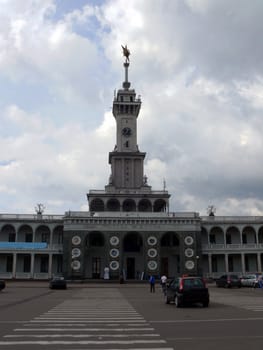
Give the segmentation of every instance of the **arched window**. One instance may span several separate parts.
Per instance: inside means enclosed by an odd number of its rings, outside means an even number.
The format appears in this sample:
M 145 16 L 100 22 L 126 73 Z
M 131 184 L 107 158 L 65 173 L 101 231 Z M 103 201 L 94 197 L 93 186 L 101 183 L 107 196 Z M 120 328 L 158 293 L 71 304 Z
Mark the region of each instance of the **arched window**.
M 134 200 L 130 199 L 126 199 L 123 203 L 123 211 L 128 212 L 132 211 L 136 211 L 136 205 Z
M 96 198 L 92 200 L 90 204 L 90 211 L 92 211 L 99 212 L 104 211 L 104 203 L 100 198 Z
M 161 243 L 160 241 L 162 247 L 177 247 L 181 244 L 180 243 L 178 236 L 174 233 L 172 232 L 168 232 L 164 234 L 161 239 Z
M 103 247 L 104 245 L 104 237 L 102 233 L 100 232 L 90 232 L 88 236 L 88 242 L 90 247 Z
M 117 199 L 111 198 L 113 199 L 109 199 L 107 203 L 107 210 L 110 211 L 120 211 L 120 203 Z
M 154 212 L 165 212 L 166 210 L 166 202 L 164 200 L 160 199 L 159 199 L 155 201 L 154 204 Z
M 138 211 L 145 212 L 151 212 L 152 210 L 152 206 L 150 201 L 146 199 L 141 199 L 143 200 L 140 200 L 138 207 Z
M 36 241 L 39 242 L 43 242 L 50 243 L 50 230 L 47 226 L 43 225 L 42 225 L 37 228 L 35 233 Z
M 15 242 L 16 237 L 15 228 L 11 225 L 5 225 L 4 227 L 3 225 L 0 235 L 0 241 L 4 241 Z
M 142 247 L 142 238 L 140 234 L 136 232 L 131 232 L 133 233 L 129 233 L 124 237 L 123 244 L 123 248 L 124 252 L 140 252 L 140 251 Z

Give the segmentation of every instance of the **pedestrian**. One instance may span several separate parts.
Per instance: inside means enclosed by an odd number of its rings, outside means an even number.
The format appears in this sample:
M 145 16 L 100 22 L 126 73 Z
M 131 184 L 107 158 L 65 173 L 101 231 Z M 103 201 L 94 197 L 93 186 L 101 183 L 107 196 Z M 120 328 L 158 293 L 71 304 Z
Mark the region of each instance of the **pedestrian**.
M 150 292 L 153 293 L 155 292 L 155 277 L 152 275 L 151 275 L 149 280 L 150 284 Z
M 166 275 L 162 275 L 161 278 L 161 285 L 163 293 L 165 294 L 166 292 L 167 276 Z

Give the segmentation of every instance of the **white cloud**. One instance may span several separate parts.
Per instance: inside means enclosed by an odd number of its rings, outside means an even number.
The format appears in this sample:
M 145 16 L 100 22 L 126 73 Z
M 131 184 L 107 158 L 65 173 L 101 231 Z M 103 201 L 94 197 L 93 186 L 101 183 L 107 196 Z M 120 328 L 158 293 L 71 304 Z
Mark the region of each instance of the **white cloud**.
M 31 211 L 37 202 L 45 202 L 48 212 L 75 209 L 88 210 L 85 194 L 90 189 L 102 189 L 107 182 L 110 171 L 108 154 L 115 146 L 115 120 L 109 111 L 115 87 L 121 86 L 123 75 L 121 44 L 127 44 L 131 51 L 129 77 L 138 94 L 142 95 L 142 109 L 138 121 L 139 150 L 147 152 L 145 167 L 149 185 L 158 190 L 163 188 L 163 178 L 172 195 L 170 210 L 196 210 L 206 214 L 207 205 L 214 204 L 217 208 L 217 215 L 237 214 L 262 215 L 263 184 L 262 149 L 263 69 L 262 65 L 263 47 L 257 39 L 263 28 L 261 1 L 247 2 L 243 0 L 217 0 L 153 1 L 125 0 L 105 1 L 100 5 L 75 6 L 71 12 L 59 13 L 55 1 L 9 0 L 1 3 L 0 26 L 0 116 L 2 128 L 0 132 L 0 191 L 5 197 L 0 211 Z

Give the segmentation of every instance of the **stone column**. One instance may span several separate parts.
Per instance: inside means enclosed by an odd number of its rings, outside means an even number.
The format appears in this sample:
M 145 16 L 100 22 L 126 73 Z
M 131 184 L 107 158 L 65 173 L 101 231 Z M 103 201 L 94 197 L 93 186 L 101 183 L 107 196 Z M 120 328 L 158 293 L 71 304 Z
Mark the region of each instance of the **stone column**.
M 52 262 L 53 254 L 50 253 L 49 256 L 49 260 L 48 273 L 48 277 L 51 278 L 52 278 Z
M 208 262 L 209 276 L 213 275 L 212 274 L 212 254 L 210 254 L 212 253 L 208 254 Z
M 245 264 L 245 254 L 243 253 L 241 253 L 241 260 L 242 270 L 242 274 L 245 274 L 246 273 Z
M 35 279 L 34 278 L 34 269 L 35 255 L 34 253 L 31 253 L 31 263 L 30 272 L 31 278 Z
M 261 253 L 257 253 L 257 262 L 258 272 L 262 272 L 261 256 Z
M 229 273 L 228 257 L 228 254 L 225 254 L 225 272 L 228 273 Z
M 16 278 L 16 274 L 17 260 L 17 255 L 15 252 L 13 255 L 13 267 L 12 274 L 12 278 Z

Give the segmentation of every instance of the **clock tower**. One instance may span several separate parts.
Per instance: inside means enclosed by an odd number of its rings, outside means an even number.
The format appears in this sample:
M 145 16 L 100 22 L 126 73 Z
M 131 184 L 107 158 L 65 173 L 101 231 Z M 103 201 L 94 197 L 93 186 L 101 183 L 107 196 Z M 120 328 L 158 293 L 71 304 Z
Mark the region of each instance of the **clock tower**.
M 130 83 L 128 80 L 128 74 L 129 62 L 127 58 L 124 63 L 125 79 L 122 85 L 122 89 L 119 89 L 115 97 L 114 98 L 112 111 L 116 121 L 116 145 L 113 152 L 109 152 L 109 162 L 111 165 L 111 186 L 117 189 L 138 189 L 147 186 L 144 175 L 143 169 L 145 153 L 140 152 L 137 142 L 137 118 L 139 114 L 141 105 L 140 97 L 137 97 L 134 89 L 130 89 Z
M 111 167 L 111 172 L 108 185 L 105 186 L 105 192 L 100 191 L 99 197 L 97 191 L 91 190 L 88 195 L 88 199 L 91 211 L 166 211 L 169 207 L 168 201 L 170 196 L 167 191 L 153 191 L 147 182 L 147 178 L 144 172 L 144 160 L 146 153 L 139 151 L 137 140 L 137 119 L 140 111 L 141 103 L 141 99 L 132 88 L 128 78 L 129 60 L 129 51 L 127 47 L 123 47 L 123 53 L 125 57 L 124 68 L 124 81 L 121 88 L 115 94 L 113 102 L 112 112 L 116 122 L 116 144 L 113 151 L 109 153 L 109 163 Z

